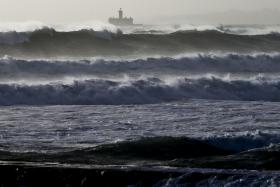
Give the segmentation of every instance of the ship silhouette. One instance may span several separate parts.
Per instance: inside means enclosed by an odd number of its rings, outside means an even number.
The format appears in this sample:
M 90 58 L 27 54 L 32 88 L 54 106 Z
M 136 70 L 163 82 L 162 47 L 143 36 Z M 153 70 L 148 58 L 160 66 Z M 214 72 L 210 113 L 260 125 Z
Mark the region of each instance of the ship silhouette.
M 118 18 L 112 17 L 108 19 L 110 20 L 108 20 L 110 24 L 112 24 L 116 26 L 141 26 L 141 24 L 134 24 L 134 19 L 131 17 L 124 17 L 124 13 L 122 9 L 120 8 L 119 12 L 118 10 L 119 17 Z

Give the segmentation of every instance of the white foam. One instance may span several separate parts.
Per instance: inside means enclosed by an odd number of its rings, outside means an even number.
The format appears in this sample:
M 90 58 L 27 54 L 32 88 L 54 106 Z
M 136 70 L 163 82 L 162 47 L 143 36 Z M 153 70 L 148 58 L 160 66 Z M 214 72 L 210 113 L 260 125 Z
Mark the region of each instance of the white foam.
M 257 130 L 255 131 L 248 131 L 237 133 L 232 133 L 230 134 L 228 133 L 223 136 L 212 136 L 205 138 L 212 144 L 220 148 L 228 150 L 240 152 L 241 151 L 247 151 L 247 150 L 259 148 L 271 146 L 273 144 L 279 144 L 280 142 L 280 137 L 279 133 L 275 132 L 276 133 L 270 132 L 264 132 Z

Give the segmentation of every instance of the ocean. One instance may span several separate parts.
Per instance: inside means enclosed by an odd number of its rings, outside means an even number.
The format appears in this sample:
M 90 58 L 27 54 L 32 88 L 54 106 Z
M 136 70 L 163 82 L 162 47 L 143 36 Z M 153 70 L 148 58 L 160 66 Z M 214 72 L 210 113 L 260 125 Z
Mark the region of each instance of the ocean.
M 5 172 L 0 181 L 1 186 L 133 186 L 280 186 L 280 130 L 279 126 L 280 114 L 280 25 L 149 25 L 132 28 L 119 29 L 106 25 L 51 26 L 34 23 L 21 24 L 0 25 L 0 171 Z

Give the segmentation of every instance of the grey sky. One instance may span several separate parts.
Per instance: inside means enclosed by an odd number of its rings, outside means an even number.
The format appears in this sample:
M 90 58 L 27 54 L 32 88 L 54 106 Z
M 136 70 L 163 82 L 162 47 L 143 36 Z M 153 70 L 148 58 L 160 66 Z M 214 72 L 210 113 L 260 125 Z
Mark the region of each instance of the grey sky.
M 126 15 L 134 17 L 137 22 L 151 23 L 152 22 L 162 22 L 167 21 L 172 22 L 188 20 L 190 22 L 202 22 L 205 17 L 205 23 L 209 22 L 230 22 L 233 20 L 238 23 L 242 23 L 244 17 L 240 17 L 240 11 L 242 12 L 242 16 L 250 17 L 246 22 L 259 22 L 261 18 L 266 17 L 260 21 L 266 22 L 268 19 L 273 23 L 279 20 L 273 16 L 279 16 L 280 0 L 0 0 L 1 9 L 0 14 L 0 21 L 27 21 L 34 20 L 49 23 L 74 22 L 94 20 L 107 21 L 107 17 L 116 15 L 116 11 L 121 7 L 125 10 Z M 225 18 L 221 18 L 225 12 L 226 13 Z

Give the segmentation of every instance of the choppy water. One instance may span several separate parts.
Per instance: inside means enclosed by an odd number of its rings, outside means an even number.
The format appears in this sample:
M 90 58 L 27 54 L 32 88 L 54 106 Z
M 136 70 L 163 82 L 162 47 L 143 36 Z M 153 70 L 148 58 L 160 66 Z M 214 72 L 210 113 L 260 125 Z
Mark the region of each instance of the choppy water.
M 145 137 L 156 137 L 161 136 L 182 137 L 182 136 L 201 139 L 208 139 L 218 146 L 225 148 L 236 150 L 245 150 L 260 147 L 267 146 L 273 143 L 280 143 L 279 126 L 279 122 L 280 116 L 278 103 L 227 101 L 189 100 L 188 101 L 162 104 L 115 106 L 46 106 L 42 107 L 30 106 L 19 106 L 1 107 L 0 114 L 1 136 L 0 145 L 4 146 L 3 150 L 21 151 L 26 152 L 31 151 L 40 152 L 72 150 L 128 140 L 136 140 Z

